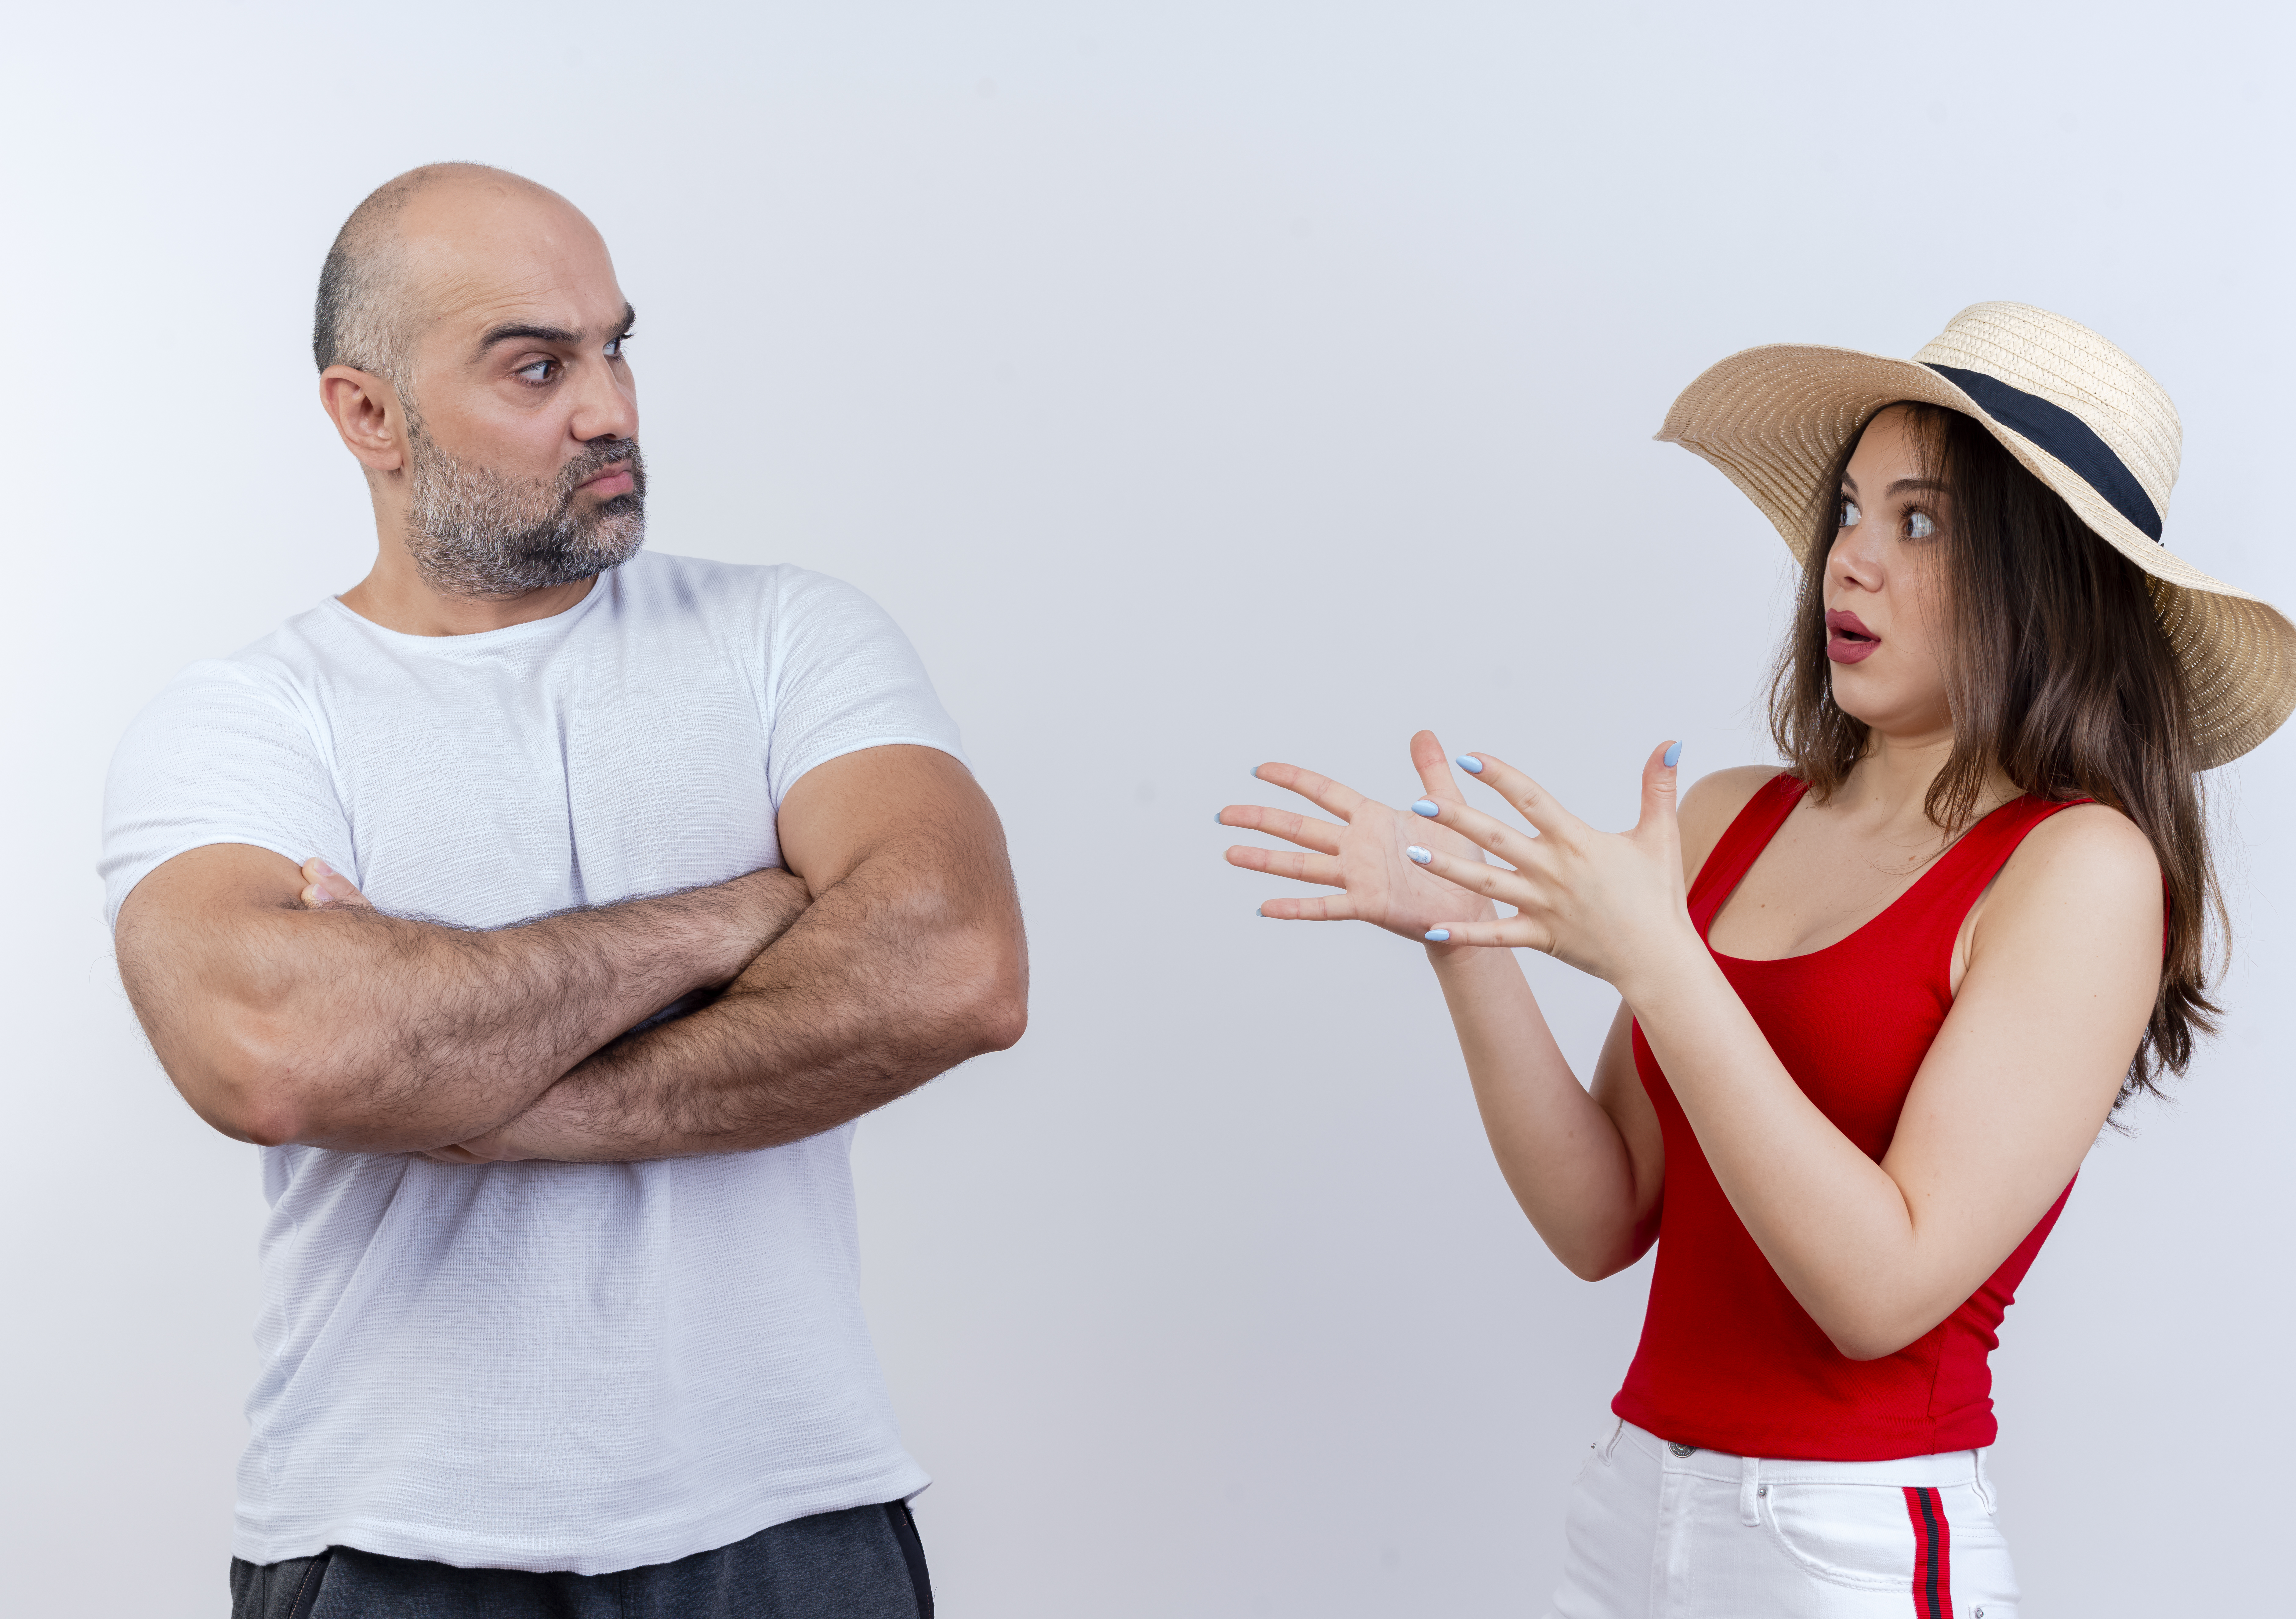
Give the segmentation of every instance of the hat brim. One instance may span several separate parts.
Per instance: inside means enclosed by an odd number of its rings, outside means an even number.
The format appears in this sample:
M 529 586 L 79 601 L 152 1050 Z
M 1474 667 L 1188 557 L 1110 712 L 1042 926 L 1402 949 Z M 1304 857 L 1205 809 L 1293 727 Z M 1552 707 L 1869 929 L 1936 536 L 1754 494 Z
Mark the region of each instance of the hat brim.
M 1974 418 L 2023 465 L 2065 501 L 2094 532 L 2152 577 L 2156 608 L 2185 675 L 2196 742 L 2204 769 L 2228 763 L 2262 742 L 2296 709 L 2296 627 L 2267 602 L 2211 577 L 2144 533 L 2060 460 L 1997 421 L 1955 382 L 1916 362 L 1824 346 L 1773 344 L 1733 355 L 1703 372 L 1678 396 L 1655 437 L 1681 445 L 1718 467 L 1771 521 L 1797 559 L 1806 562 L 1818 501 L 1833 494 L 1820 487 L 1836 456 L 1877 412 L 1894 403 L 1919 400 Z

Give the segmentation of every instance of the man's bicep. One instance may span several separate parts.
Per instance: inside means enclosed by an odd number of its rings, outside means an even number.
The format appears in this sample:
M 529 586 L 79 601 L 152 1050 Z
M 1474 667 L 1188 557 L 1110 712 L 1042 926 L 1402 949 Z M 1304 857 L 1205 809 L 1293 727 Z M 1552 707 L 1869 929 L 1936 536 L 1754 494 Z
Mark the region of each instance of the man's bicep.
M 275 851 L 243 844 L 216 844 L 197 847 L 168 859 L 135 884 L 122 904 L 116 929 L 116 955 L 124 986 L 161 1064 L 194 1109 L 217 1128 L 241 1140 L 253 1139 L 239 1116 L 242 1109 L 227 1079 L 234 1067 L 234 1015 L 250 999 L 250 964 L 262 954 L 251 935 L 267 915 L 300 909 L 301 870 Z
M 995 851 L 995 863 L 1002 867 L 1003 838 L 994 810 L 963 762 L 936 748 L 906 744 L 863 748 L 829 760 L 801 775 L 785 794 L 778 813 L 778 834 L 784 864 L 818 897 L 873 856 L 896 845 L 928 843 L 947 848 L 953 856 L 969 848 Z
M 304 879 L 298 864 L 275 851 L 250 845 L 225 843 L 203 846 L 170 857 L 140 879 L 123 902 L 117 925 L 117 944 L 124 973 L 162 954 L 227 951 L 233 933 L 263 912 L 299 908 Z

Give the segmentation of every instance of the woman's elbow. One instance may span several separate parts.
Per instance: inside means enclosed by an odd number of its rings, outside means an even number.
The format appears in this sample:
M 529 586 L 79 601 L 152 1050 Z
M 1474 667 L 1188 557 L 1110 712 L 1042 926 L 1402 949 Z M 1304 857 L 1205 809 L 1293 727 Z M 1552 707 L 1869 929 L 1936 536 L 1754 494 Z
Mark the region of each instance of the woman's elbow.
M 1575 1255 L 1559 1255 L 1568 1271 L 1580 1281 L 1599 1282 L 1627 1268 L 1632 1261 L 1618 1262 L 1610 1257 Z
M 1638 1230 L 1624 1236 L 1606 1233 L 1593 1240 L 1582 1236 L 1578 1241 L 1546 1238 L 1551 1253 L 1579 1280 L 1596 1283 L 1633 1267 L 1648 1249 L 1653 1238 Z
M 1842 1312 L 1838 1319 L 1821 1320 L 1819 1324 L 1837 1351 L 1845 1358 L 1856 1361 L 1871 1361 L 1886 1358 L 1909 1346 L 1936 1327 L 1941 1316 L 1913 1315 L 1898 1311 Z
M 1913 1340 L 1909 1338 L 1900 1340 L 1887 1333 L 1867 1336 L 1847 1333 L 1829 1333 L 1829 1337 L 1836 1349 L 1845 1359 L 1858 1362 L 1878 1361 L 1896 1353 Z
M 1597 1253 L 1562 1257 L 1566 1267 L 1579 1280 L 1589 1282 L 1600 1282 L 1630 1269 L 1638 1262 L 1644 1250 L 1638 1247 L 1621 1249 L 1614 1248 Z

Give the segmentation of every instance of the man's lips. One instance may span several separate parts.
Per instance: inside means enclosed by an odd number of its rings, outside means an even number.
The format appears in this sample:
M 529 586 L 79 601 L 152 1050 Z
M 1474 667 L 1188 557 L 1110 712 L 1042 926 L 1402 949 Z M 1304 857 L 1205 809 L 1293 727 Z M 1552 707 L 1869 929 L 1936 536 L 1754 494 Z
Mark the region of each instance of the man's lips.
M 1880 639 L 1853 613 L 1842 610 L 1829 610 L 1824 615 L 1828 634 L 1826 651 L 1830 659 L 1839 664 L 1855 664 L 1870 656 L 1881 643 Z
M 603 496 L 611 496 L 628 492 L 634 487 L 634 480 L 628 463 L 624 461 L 617 461 L 577 487 L 578 490 Z

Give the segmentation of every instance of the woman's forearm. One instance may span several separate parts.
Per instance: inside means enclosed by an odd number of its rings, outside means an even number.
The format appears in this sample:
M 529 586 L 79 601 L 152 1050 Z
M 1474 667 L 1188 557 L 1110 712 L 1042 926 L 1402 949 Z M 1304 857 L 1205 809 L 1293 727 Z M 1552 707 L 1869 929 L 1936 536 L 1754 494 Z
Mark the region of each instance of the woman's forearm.
M 1651 1240 L 1628 1146 L 1616 1121 L 1581 1084 L 1552 1034 L 1530 987 L 1510 951 L 1436 945 L 1428 950 L 1448 1006 L 1491 1148 L 1514 1196 L 1548 1247 L 1574 1273 L 1593 1280 L 1632 1263 Z

